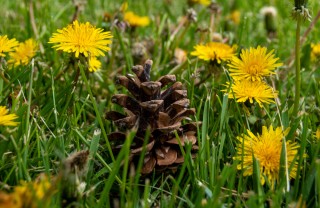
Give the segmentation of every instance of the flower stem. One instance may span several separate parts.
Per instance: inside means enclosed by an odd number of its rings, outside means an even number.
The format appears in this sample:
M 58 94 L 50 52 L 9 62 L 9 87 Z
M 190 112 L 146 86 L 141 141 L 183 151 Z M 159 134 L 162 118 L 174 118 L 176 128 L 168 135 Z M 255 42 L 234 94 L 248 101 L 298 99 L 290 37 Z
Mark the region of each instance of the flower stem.
M 301 17 L 299 14 L 297 17 L 296 40 L 295 47 L 295 63 L 296 69 L 295 88 L 295 96 L 293 113 L 293 117 L 296 117 L 298 113 L 299 108 L 300 94 L 301 81 L 300 70 L 300 33 Z
M 7 80 L 5 76 L 2 71 L 1 73 L 0 71 L 0 76 L 6 83 L 10 83 L 8 79 Z

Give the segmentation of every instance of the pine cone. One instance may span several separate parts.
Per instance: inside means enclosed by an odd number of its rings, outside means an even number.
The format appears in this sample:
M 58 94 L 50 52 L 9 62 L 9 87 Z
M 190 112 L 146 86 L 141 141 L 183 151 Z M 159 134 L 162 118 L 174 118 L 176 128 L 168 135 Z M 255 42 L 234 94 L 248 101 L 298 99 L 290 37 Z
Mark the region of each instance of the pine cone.
M 125 108 L 126 116 L 113 110 L 107 113 L 106 118 L 113 121 L 120 131 L 109 134 L 108 138 L 113 144 L 113 150 L 115 153 L 119 152 L 126 137 L 125 131 L 135 128 L 137 132 L 131 146 L 130 158 L 133 163 L 138 159 L 143 149 L 143 143 L 147 129 L 150 128 L 150 137 L 146 148 L 146 152 L 142 169 L 142 174 L 146 174 L 151 173 L 153 169 L 162 170 L 169 167 L 173 168 L 185 161 L 179 147 L 180 142 L 183 147 L 187 141 L 192 144 L 192 150 L 193 154 L 198 148 L 196 135 L 197 129 L 196 123 L 191 123 L 182 125 L 181 121 L 195 114 L 195 109 L 189 109 L 189 99 L 187 99 L 187 91 L 182 89 L 182 82 L 176 82 L 176 75 L 166 75 L 161 77 L 156 81 L 150 81 L 150 72 L 152 64 L 152 60 L 147 60 L 144 66 L 138 65 L 133 67 L 132 70 L 136 75 L 119 76 L 116 82 L 121 85 L 127 88 L 133 97 L 123 94 L 117 94 L 112 97 L 112 102 L 117 104 Z M 174 133 L 176 130 L 180 140 L 179 142 Z M 174 83 L 165 89 L 161 90 L 171 83 Z

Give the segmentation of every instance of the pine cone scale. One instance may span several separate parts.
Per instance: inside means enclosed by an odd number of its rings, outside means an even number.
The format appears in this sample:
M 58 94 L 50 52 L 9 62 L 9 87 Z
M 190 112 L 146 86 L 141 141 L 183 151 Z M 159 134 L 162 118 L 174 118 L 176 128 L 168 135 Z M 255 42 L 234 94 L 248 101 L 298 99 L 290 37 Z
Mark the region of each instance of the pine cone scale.
M 145 146 L 147 147 L 145 147 L 147 152 L 149 152 L 153 147 L 155 143 L 154 139 L 153 141 L 152 141 Z M 131 150 L 131 154 L 135 154 L 140 153 L 143 149 L 143 147 L 138 147 L 140 148 L 132 149 Z
M 156 150 L 157 159 L 156 157 L 157 165 L 162 166 L 172 165 L 176 160 L 177 158 L 177 151 L 173 149 L 170 148 L 166 151 L 164 151 L 160 149 L 156 149 Z
M 159 97 L 159 95 L 161 87 L 162 84 L 160 82 L 156 82 L 148 81 L 150 82 L 145 82 L 141 84 L 141 88 L 146 94 L 146 95 L 150 96 L 154 96 L 153 100 L 154 99 L 156 98 Z
M 139 103 L 135 99 L 123 94 L 120 94 L 112 96 L 112 102 L 117 104 L 121 106 L 126 108 L 131 111 L 135 114 L 139 114 L 140 112 Z
M 127 88 L 132 95 L 136 97 L 140 96 L 139 95 L 140 85 L 139 81 L 135 80 L 134 80 L 130 77 L 128 75 L 126 76 L 118 76 L 116 82 L 116 84 L 119 84 Z
M 156 165 L 156 161 L 157 162 L 155 158 L 151 156 L 151 157 L 147 155 L 146 155 L 144 160 L 144 164 L 141 170 L 142 175 L 143 174 L 147 174 L 151 173 L 154 169 Z
M 149 112 L 153 112 L 157 111 L 160 107 L 162 107 L 164 102 L 162 101 L 164 100 L 153 100 L 149 101 L 141 102 L 140 105 L 143 109 L 149 111 Z
M 160 87 L 164 88 L 163 87 L 170 83 L 172 83 L 176 82 L 176 76 L 174 75 L 166 75 L 161 77 L 158 79 L 158 83 L 159 82 L 163 85 Z

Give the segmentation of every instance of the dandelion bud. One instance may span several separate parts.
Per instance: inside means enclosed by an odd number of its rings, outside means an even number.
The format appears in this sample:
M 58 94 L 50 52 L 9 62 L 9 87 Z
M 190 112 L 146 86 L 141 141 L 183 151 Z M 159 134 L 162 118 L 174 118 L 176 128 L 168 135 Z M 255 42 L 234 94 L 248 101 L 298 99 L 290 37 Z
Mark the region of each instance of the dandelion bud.
M 201 201 L 201 205 L 204 206 L 206 206 L 208 203 L 207 199 L 202 199 Z
M 118 28 L 119 31 L 123 32 L 127 31 L 126 30 L 129 26 L 127 22 L 121 21 L 119 19 L 115 19 L 113 23 L 113 27 L 114 25 L 117 29 Z
M 300 16 L 305 20 L 309 20 L 309 21 L 311 20 L 311 16 L 307 7 L 307 4 L 308 0 L 295 0 L 295 5 L 293 9 L 292 10 L 292 15 L 294 19 L 296 19 Z
M 212 34 L 212 41 L 215 42 L 223 42 L 223 39 L 221 34 L 220 33 L 216 33 L 216 32 Z
M 219 4 L 215 2 L 212 2 L 208 7 L 211 11 L 211 12 L 215 14 L 219 14 L 221 12 L 221 8 Z
M 277 11 L 275 7 L 270 6 L 268 7 L 263 7 L 260 11 L 260 13 L 264 16 L 265 26 L 265 27 L 268 37 L 272 39 L 272 38 L 276 37 L 277 29 L 276 21 Z
M 67 158 L 65 160 L 63 163 L 63 167 L 61 171 L 61 197 L 62 207 L 66 207 L 75 202 L 79 200 L 80 196 L 79 190 L 83 190 L 84 189 L 80 187 L 83 186 L 83 180 L 86 176 L 88 168 L 89 151 L 88 150 L 84 150 L 82 151 L 76 152 L 72 154 Z
M 137 42 L 133 44 L 132 49 L 132 55 L 134 59 L 135 62 L 142 63 L 146 60 L 147 54 L 147 50 L 145 46 L 143 46 L 145 45 L 139 42 Z
M 184 52 L 184 50 L 180 48 L 176 48 L 174 52 L 174 62 L 178 65 L 184 63 L 187 59 L 187 54 L 185 50 Z
M 67 177 L 68 176 L 76 174 L 77 174 L 78 177 L 82 177 L 86 175 L 87 171 L 88 160 L 89 156 L 89 152 L 88 150 L 85 150 L 81 151 L 74 153 L 67 158 L 64 162 L 64 170 L 63 170 Z
M 106 11 L 103 15 L 103 22 L 110 22 L 112 19 L 112 14 L 107 12 Z
M 192 8 L 191 8 L 187 10 L 187 17 L 190 22 L 196 22 L 197 20 L 197 15 L 196 11 Z
M 295 2 L 295 7 L 296 9 L 300 9 L 307 6 L 307 4 L 308 0 L 297 0 L 293 1 Z
M 125 2 L 121 4 L 120 8 L 120 12 L 123 12 L 127 11 L 128 7 L 128 4 L 129 3 Z

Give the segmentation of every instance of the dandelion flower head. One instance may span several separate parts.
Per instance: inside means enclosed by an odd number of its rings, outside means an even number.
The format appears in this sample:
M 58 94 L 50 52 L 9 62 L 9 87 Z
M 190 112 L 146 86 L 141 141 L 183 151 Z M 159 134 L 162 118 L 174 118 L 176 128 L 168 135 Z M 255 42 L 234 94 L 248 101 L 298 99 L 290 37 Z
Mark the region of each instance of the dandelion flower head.
M 90 72 L 94 72 L 100 69 L 101 67 L 101 62 L 96 58 L 98 57 L 91 56 L 88 61 L 89 69 Z
M 191 3 L 198 4 L 200 4 L 206 6 L 210 5 L 211 1 L 212 0 L 191 0 Z
M 14 65 L 14 66 L 25 65 L 29 64 L 30 60 L 34 57 L 38 48 L 38 46 L 35 40 L 31 39 L 29 39 L 24 42 L 19 44 L 19 46 L 15 48 L 15 50 L 14 51 L 9 53 L 10 57 L 8 63 Z
M 141 16 L 137 15 L 133 12 L 132 11 L 128 11 L 124 13 L 124 20 L 129 23 L 130 26 L 133 27 L 144 27 L 150 24 L 150 20 L 148 16 Z
M 319 126 L 314 134 L 314 137 L 318 140 L 320 141 L 320 128 Z
M 274 103 L 275 96 L 276 98 L 277 96 L 277 92 L 276 92 L 269 86 L 266 83 L 257 81 L 253 82 L 249 80 L 240 80 L 242 81 L 235 80 L 233 84 L 231 85 L 231 89 L 229 94 L 228 97 L 232 99 L 235 97 L 236 101 L 239 102 L 246 102 L 248 99 L 252 104 L 254 99 L 260 105 L 258 106 L 262 107 L 264 102 L 266 104 Z M 222 90 L 225 92 L 228 90 Z M 227 87 L 228 85 L 230 83 L 227 83 Z
M 86 57 L 90 56 L 105 56 L 104 52 L 106 52 L 110 50 L 109 44 L 111 44 L 111 38 L 113 37 L 110 32 L 104 32 L 103 29 L 92 26 L 89 22 L 83 23 L 79 23 L 76 19 L 73 23 L 62 29 L 57 30 L 50 39 L 49 43 L 57 44 L 52 47 L 57 50 L 61 50 L 65 52 L 71 53 L 75 53 L 75 57 L 79 57 L 79 54 L 83 54 Z
M 241 12 L 238 10 L 233 10 L 229 16 L 229 19 L 233 22 L 235 23 L 233 24 L 239 25 L 241 18 Z
M 14 120 L 19 117 L 15 114 L 9 114 L 8 111 L 5 106 L 0 106 L 0 127 L 1 125 L 6 126 L 17 126 L 18 124 L 19 123 L 14 121 Z
M 3 35 L 5 36 L 0 36 L 0 57 L 5 57 L 5 52 L 9 52 L 13 51 L 13 48 L 19 45 L 18 40 L 17 42 L 15 38 L 11 39 L 9 39 L 8 40 L 7 35 Z
M 253 48 L 241 50 L 240 59 L 234 55 L 229 66 L 230 67 L 229 72 L 230 70 L 230 75 L 233 79 L 238 80 L 246 79 L 248 80 L 257 81 L 255 80 L 261 81 L 263 76 L 268 76 L 271 74 L 275 74 L 274 70 L 278 67 L 282 66 L 282 63 L 276 63 L 280 58 L 274 58 L 273 50 L 267 53 L 267 48 L 258 46 L 257 48 Z
M 234 46 L 232 47 L 226 44 L 218 42 L 210 42 L 204 45 L 197 45 L 194 47 L 195 51 L 191 52 L 191 53 L 192 56 L 196 56 L 200 59 L 207 61 L 217 61 L 218 65 L 219 64 L 223 61 L 226 61 L 231 59 L 234 55 L 236 47 Z
M 237 155 L 234 159 L 240 161 L 237 167 L 240 171 L 243 167 L 243 176 L 249 176 L 253 174 L 253 156 L 258 160 L 260 167 L 260 181 L 263 186 L 267 180 L 272 187 L 278 179 L 280 168 L 280 160 L 282 148 L 282 142 L 283 138 L 288 134 L 289 128 L 283 131 L 281 127 L 274 129 L 271 125 L 268 130 L 267 126 L 263 126 L 261 135 L 254 135 L 250 130 L 246 130 L 248 135 L 243 135 L 236 138 L 239 142 L 236 147 Z M 292 142 L 288 140 L 286 142 L 286 152 L 288 165 L 289 173 L 290 178 L 295 178 L 297 171 L 297 162 L 294 162 L 294 159 L 298 151 L 299 146 L 296 142 Z M 289 167 L 293 166 L 290 170 L 289 168 Z

